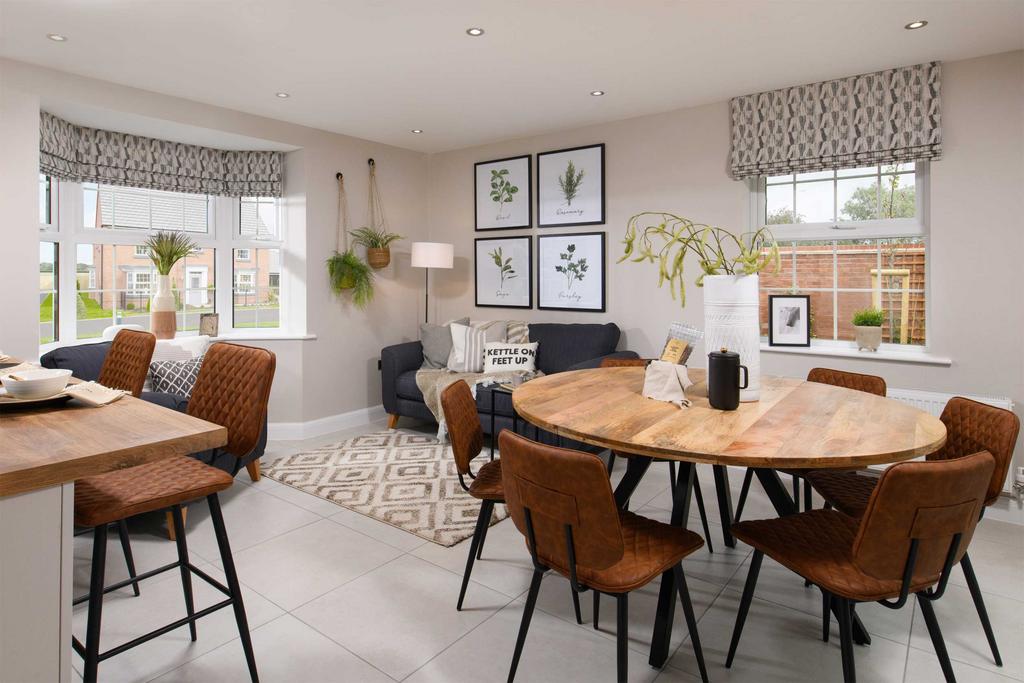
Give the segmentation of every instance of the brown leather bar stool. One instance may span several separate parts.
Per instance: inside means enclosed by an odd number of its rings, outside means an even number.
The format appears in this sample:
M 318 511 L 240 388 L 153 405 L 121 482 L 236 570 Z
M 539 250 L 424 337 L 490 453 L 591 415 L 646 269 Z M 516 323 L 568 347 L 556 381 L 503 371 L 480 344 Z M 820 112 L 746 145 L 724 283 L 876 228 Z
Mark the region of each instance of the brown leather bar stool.
M 1011 464 L 1015 445 L 1020 427 L 1019 418 L 1012 412 L 960 397 L 953 397 L 946 405 L 940 417 L 947 429 L 947 440 L 942 448 L 926 457 L 930 461 L 957 459 L 984 450 L 992 454 L 995 459 L 995 466 L 987 488 L 984 506 L 990 506 L 997 500 Z M 878 481 L 874 477 L 863 476 L 851 471 L 822 471 L 809 473 L 806 478 L 832 507 L 854 518 L 863 517 Z M 967 553 L 959 560 L 996 665 L 1002 666 L 1002 660 L 984 602 L 981 589 Z
M 259 680 L 242 598 L 217 493 L 230 487 L 234 479 L 228 473 L 187 456 L 177 456 L 80 480 L 75 483 L 75 525 L 93 527 L 94 540 L 89 595 L 74 602 L 89 602 L 85 645 L 73 637 L 73 647 L 85 660 L 83 678 L 86 683 L 96 682 L 99 662 L 187 624 L 193 641 L 197 640 L 195 621 L 229 605 L 233 608 L 252 681 Z M 226 451 L 240 457 L 250 452 L 258 440 L 266 410 L 276 362 L 275 355 L 267 350 L 220 342 L 209 347 L 188 406 L 188 414 L 228 428 Z M 187 616 L 104 652 L 99 652 L 103 594 L 176 568 L 180 570 Z M 108 525 L 139 514 L 168 508 L 172 510 L 176 532 L 178 561 L 106 587 L 104 581 Z M 227 587 L 190 563 L 188 555 L 181 505 L 204 496 L 207 500 L 227 582 Z M 193 604 L 192 573 L 226 595 L 227 599 L 196 612 Z
M 617 601 L 617 681 L 626 681 L 628 658 L 628 595 L 668 571 L 674 572 L 693 647 L 703 681 L 708 680 L 694 614 L 681 562 L 703 545 L 703 539 L 693 532 L 618 509 L 603 461 L 596 455 L 537 443 L 506 430 L 498 438 L 504 464 L 503 477 L 508 509 L 518 530 L 524 535 L 535 567 L 508 677 L 509 683 L 514 680 L 544 575 L 551 569 L 568 578 L 574 591 L 591 590 L 613 596 Z
M 878 376 L 857 373 L 824 368 L 814 368 L 807 374 L 807 381 L 837 386 L 885 397 L 887 390 L 885 380 Z M 812 506 L 812 490 L 807 480 L 808 470 L 779 470 L 784 473 L 789 474 L 793 477 L 794 502 L 799 510 L 800 502 L 800 480 L 804 479 L 803 494 L 803 505 L 805 510 L 810 510 Z M 735 517 L 736 522 L 740 520 L 743 508 L 748 495 L 753 475 L 753 470 L 748 468 L 744 478 Z
M 911 592 L 916 596 L 947 683 L 956 680 L 932 604 L 943 596 L 953 564 L 965 556 L 983 506 L 996 461 L 990 453 L 982 452 L 955 460 L 899 463 L 885 471 L 870 499 L 864 517 L 858 521 L 836 510 L 818 509 L 774 519 L 740 522 L 733 526 L 734 535 L 754 548 L 725 667 L 731 666 L 750 605 L 764 554 L 818 586 L 829 598 L 827 606 L 838 614 L 844 681 L 851 683 L 856 680 L 852 632 L 853 604 L 874 601 L 894 610 L 904 606 Z M 823 639 L 827 641 L 829 622 L 823 624 Z

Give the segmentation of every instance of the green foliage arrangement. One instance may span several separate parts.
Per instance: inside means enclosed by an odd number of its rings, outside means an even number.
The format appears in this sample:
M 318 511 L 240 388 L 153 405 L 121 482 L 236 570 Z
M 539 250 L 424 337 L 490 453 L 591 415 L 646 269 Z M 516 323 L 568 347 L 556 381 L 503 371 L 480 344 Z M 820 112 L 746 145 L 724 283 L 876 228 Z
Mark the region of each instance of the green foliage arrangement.
M 883 311 L 876 308 L 867 308 L 856 311 L 853 315 L 852 322 L 854 326 L 879 327 L 883 326 L 885 315 Z
M 491 187 L 490 198 L 499 205 L 497 218 L 502 218 L 505 204 L 512 202 L 519 189 L 517 186 L 513 185 L 507 177 L 509 174 L 509 169 L 491 169 Z
M 572 200 L 576 197 L 585 174 L 585 170 L 581 169 L 577 171 L 571 158 L 568 162 L 565 174 L 558 177 L 558 182 L 562 192 L 569 206 L 572 206 Z
M 777 273 L 780 267 L 780 258 L 778 246 L 771 232 L 766 228 L 737 235 L 722 228 L 695 223 L 688 219 L 664 212 L 642 212 L 629 219 L 624 239 L 624 252 L 618 261 L 657 262 L 659 267 L 659 288 L 667 281 L 674 300 L 678 294 L 682 307 L 686 302 L 684 273 L 685 257 L 688 252 L 695 255 L 702 272 L 694 281 L 701 288 L 705 276 L 725 274 L 736 275 L 752 275 L 763 271 Z
M 181 232 L 159 231 L 148 238 L 145 243 L 150 258 L 160 275 L 169 275 L 173 267 L 177 262 L 196 250 L 197 246 L 189 236 Z
M 331 288 L 337 295 L 346 290 L 351 290 L 353 303 L 360 309 L 365 309 L 373 297 L 373 283 L 374 275 L 371 267 L 350 249 L 342 253 L 336 252 L 327 261 Z
M 581 258 L 575 262 L 575 256 L 576 244 L 568 244 L 566 252 L 560 253 L 560 260 L 564 262 L 560 265 L 555 266 L 555 271 L 565 275 L 567 282 L 566 289 L 571 291 L 573 286 L 576 281 L 582 281 L 589 269 L 586 258 Z
M 500 289 L 503 290 L 505 281 L 516 278 L 517 274 L 511 264 L 513 258 L 509 257 L 504 257 L 501 246 L 489 253 L 495 264 L 499 269 L 500 277 Z
M 389 232 L 383 227 L 378 228 L 372 227 L 361 227 L 350 232 L 356 245 L 361 245 L 367 248 L 373 248 L 377 249 L 388 248 L 392 243 L 405 238 L 398 234 Z

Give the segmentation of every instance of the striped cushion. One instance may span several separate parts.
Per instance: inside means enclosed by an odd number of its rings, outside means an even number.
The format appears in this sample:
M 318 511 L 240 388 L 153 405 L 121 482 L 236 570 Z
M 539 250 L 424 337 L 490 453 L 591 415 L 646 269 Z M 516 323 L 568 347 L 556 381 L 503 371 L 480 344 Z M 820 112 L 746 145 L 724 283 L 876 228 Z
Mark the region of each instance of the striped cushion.
M 529 342 L 529 325 L 524 321 L 519 321 L 511 320 L 507 322 L 506 341 L 511 344 L 524 344 Z
M 451 326 L 453 346 L 447 365 L 448 370 L 455 372 L 482 372 L 485 345 L 489 342 L 502 342 L 506 340 L 507 325 L 505 321 L 488 321 L 461 325 L 454 322 Z

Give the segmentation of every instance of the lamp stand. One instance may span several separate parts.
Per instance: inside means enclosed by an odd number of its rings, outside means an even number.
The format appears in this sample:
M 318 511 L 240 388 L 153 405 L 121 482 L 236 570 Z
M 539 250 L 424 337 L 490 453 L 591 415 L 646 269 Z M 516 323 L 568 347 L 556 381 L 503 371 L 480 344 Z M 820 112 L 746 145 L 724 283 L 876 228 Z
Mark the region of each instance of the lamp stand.
M 429 323 L 429 268 L 424 268 L 425 276 L 425 323 Z

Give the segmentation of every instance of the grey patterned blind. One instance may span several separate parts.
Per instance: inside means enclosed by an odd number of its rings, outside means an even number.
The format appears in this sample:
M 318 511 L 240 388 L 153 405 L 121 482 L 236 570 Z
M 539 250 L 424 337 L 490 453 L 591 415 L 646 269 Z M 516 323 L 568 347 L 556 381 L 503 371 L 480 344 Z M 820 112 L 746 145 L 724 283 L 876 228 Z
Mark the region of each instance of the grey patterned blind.
M 283 162 L 281 152 L 222 150 L 79 126 L 42 111 L 40 121 L 40 169 L 42 173 L 77 182 L 89 182 L 170 191 L 238 197 L 245 196 L 281 197 L 283 193 Z
M 743 96 L 731 99 L 732 142 L 730 171 L 735 179 L 940 158 L 942 145 L 940 88 L 941 63 L 923 64 Z

